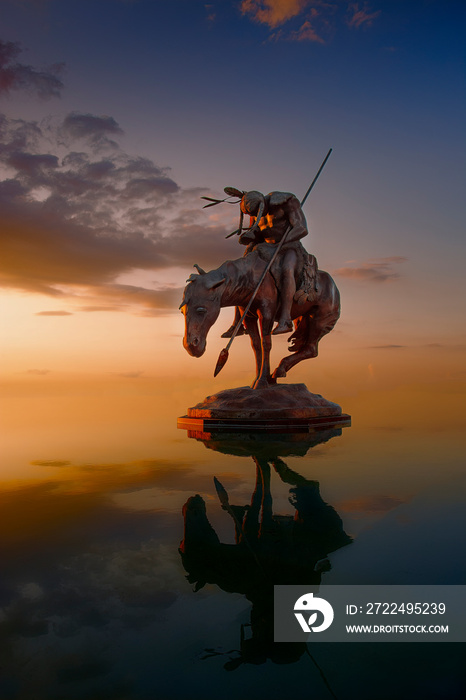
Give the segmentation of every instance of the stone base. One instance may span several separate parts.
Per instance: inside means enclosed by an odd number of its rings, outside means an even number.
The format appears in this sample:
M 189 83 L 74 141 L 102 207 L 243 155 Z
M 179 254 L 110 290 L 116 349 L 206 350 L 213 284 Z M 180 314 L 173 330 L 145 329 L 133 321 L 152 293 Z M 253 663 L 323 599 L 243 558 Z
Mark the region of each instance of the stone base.
M 307 419 L 342 416 L 341 406 L 327 400 L 320 395 L 309 392 L 305 384 L 276 384 L 264 389 L 254 390 L 249 387 L 243 387 L 225 390 L 208 397 L 201 403 L 188 409 L 188 418 L 202 418 L 236 420 L 241 422 L 248 421 L 302 421 Z
M 351 416 L 342 413 L 341 407 L 317 394 L 310 393 L 304 384 L 277 384 L 261 390 L 253 390 L 249 386 L 225 390 L 208 397 L 202 402 L 188 409 L 188 415 L 178 418 L 178 428 L 186 429 L 189 437 L 202 441 L 207 448 L 234 455 L 263 457 L 269 459 L 290 455 L 304 456 L 310 448 L 341 434 L 343 427 L 351 426 Z

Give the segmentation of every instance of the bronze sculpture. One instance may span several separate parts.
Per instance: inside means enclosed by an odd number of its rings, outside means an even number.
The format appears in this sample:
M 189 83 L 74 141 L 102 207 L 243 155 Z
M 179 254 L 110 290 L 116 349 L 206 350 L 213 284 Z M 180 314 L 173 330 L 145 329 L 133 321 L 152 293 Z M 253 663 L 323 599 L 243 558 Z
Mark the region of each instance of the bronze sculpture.
M 307 426 L 325 424 L 331 418 L 348 422 L 350 417 L 342 413 L 340 406 L 308 391 L 304 384 L 277 384 L 277 379 L 285 377 L 290 369 L 303 360 L 317 356 L 319 340 L 332 330 L 340 314 L 340 295 L 333 279 L 326 271 L 318 270 L 316 258 L 305 250 L 300 239 L 307 235 L 307 226 L 302 207 L 331 153 L 330 149 L 301 203 L 290 192 L 273 192 L 265 196 L 256 191 L 242 191 L 232 187 L 224 188 L 228 198 L 222 200 L 205 197 L 210 203 L 205 206 L 214 206 L 235 197 L 240 205 L 239 228 L 230 235 L 238 234 L 240 243 L 248 246 L 243 258 L 229 261 L 207 273 L 196 264 L 198 274 L 190 274 L 180 307 L 185 318 L 184 347 L 191 356 L 200 357 L 205 353 L 207 333 L 217 319 L 222 307 L 236 306 L 235 324 L 223 335 L 231 339 L 221 352 L 214 373 L 215 377 L 226 363 L 230 346 L 241 330 L 249 335 L 256 363 L 256 374 L 251 386 L 225 390 L 188 409 L 188 415 L 177 420 L 179 427 L 198 430 L 218 429 L 220 424 L 234 430 L 270 429 L 287 425 L 295 427 L 304 421 Z M 271 373 L 270 360 L 272 335 L 291 331 L 289 355 L 283 358 Z M 250 215 L 250 228 L 243 229 L 244 214 Z
M 319 340 L 333 328 L 340 315 L 340 300 L 338 290 L 330 274 L 317 269 L 317 260 L 305 250 L 299 240 L 308 234 L 306 220 L 301 208 L 317 180 L 331 153 L 330 149 L 300 204 L 295 195 L 288 192 L 273 192 L 265 196 L 256 191 L 245 192 L 229 187 L 225 188 L 226 195 L 239 197 L 241 213 L 238 230 L 229 235 L 239 234 L 239 242 L 248 246 L 244 259 L 228 261 L 217 269 L 207 273 L 197 265 L 198 275 L 190 275 L 180 307 L 185 316 L 184 348 L 193 356 L 200 357 L 205 351 L 207 333 L 219 315 L 220 307 L 236 306 L 235 324 L 221 337 L 230 337 L 230 341 L 220 354 L 214 374 L 216 376 L 228 359 L 228 350 L 236 335 L 244 329 L 250 336 L 256 363 L 256 376 L 251 388 L 260 389 L 275 384 L 278 377 L 285 377 L 288 370 L 302 360 L 317 356 Z M 289 339 L 292 356 L 283 358 L 272 375 L 270 369 L 271 335 L 294 331 Z M 243 214 L 250 215 L 250 228 L 243 230 Z M 224 201 L 203 196 L 213 206 Z M 278 324 L 272 332 L 274 321 Z

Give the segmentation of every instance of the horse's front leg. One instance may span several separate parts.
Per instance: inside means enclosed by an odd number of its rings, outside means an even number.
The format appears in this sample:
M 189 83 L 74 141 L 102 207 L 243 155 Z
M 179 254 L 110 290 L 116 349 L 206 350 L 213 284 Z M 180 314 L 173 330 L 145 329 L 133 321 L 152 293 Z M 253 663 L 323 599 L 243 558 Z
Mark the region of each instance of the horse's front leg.
M 261 347 L 262 361 L 258 378 L 251 388 L 256 389 L 266 388 L 271 384 L 275 384 L 276 380 L 271 378 L 270 369 L 270 355 L 272 344 L 271 332 L 273 324 L 273 314 L 266 312 L 260 311 L 258 312 L 261 335 Z
M 250 388 L 255 388 L 255 385 L 259 378 L 262 366 L 262 346 L 261 339 L 258 327 L 258 321 L 256 317 L 246 316 L 244 323 L 245 323 L 246 329 L 250 337 L 251 343 L 255 358 L 256 370 L 256 376 Z
M 270 484 L 271 472 L 269 463 L 265 459 L 253 458 L 260 471 L 262 482 L 262 491 L 261 514 L 259 534 L 259 541 L 271 536 L 273 521 L 273 503 Z

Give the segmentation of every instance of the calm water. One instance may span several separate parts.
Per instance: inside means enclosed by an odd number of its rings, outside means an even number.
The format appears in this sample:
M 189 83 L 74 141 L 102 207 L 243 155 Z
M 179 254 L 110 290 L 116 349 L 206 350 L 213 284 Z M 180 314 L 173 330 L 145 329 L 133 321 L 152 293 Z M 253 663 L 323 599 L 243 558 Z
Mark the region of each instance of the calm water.
M 464 644 L 354 644 L 274 645 L 271 639 L 270 597 L 272 583 L 466 583 L 464 444 L 455 407 L 461 403 L 454 391 L 441 400 L 450 410 L 434 417 L 426 393 L 408 389 L 349 398 L 341 404 L 353 417 L 353 426 L 317 434 L 277 436 L 265 441 L 259 436 L 190 436 L 175 427 L 177 418 L 192 398 L 172 395 L 162 416 L 153 412 L 154 396 L 109 396 L 92 400 L 84 398 L 11 399 L 7 407 L 10 439 L 1 495 L 0 666 L 0 698 L 43 699 L 213 699 L 218 697 L 278 700 L 296 696 L 324 700 L 458 699 L 465 697 Z M 214 476 L 221 483 L 239 520 L 247 513 L 244 529 L 247 541 L 235 546 L 235 522 L 219 501 Z

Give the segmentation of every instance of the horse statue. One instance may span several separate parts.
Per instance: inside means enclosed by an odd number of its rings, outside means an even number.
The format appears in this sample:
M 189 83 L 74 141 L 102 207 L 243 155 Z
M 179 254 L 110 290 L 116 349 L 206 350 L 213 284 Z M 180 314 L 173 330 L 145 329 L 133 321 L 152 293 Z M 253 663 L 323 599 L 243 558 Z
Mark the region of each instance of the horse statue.
M 280 296 L 273 274 L 268 270 L 244 320 L 246 331 L 250 337 L 256 364 L 256 376 L 251 386 L 255 389 L 260 389 L 276 383 L 277 378 L 285 377 L 289 370 L 303 360 L 318 356 L 318 344 L 322 337 L 332 330 L 340 314 L 340 295 L 333 279 L 326 271 L 317 270 L 315 288 L 310 295 L 300 295 L 298 301 L 294 301 L 291 309 L 294 331 L 289 338 L 291 355 L 284 357 L 272 374 L 270 370 L 271 332 L 280 305 Z M 244 257 L 224 263 L 218 268 L 207 273 L 195 264 L 199 274 L 191 274 L 184 292 L 180 308 L 185 317 L 185 331 L 183 346 L 191 356 L 200 357 L 205 353 L 207 333 L 219 316 L 221 307 L 237 306 L 242 314 L 268 265 L 255 250 Z

